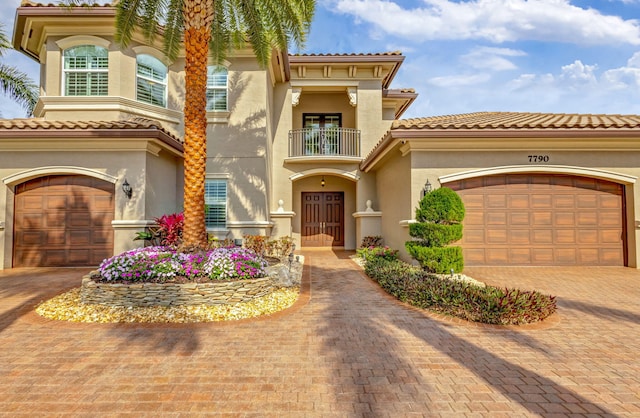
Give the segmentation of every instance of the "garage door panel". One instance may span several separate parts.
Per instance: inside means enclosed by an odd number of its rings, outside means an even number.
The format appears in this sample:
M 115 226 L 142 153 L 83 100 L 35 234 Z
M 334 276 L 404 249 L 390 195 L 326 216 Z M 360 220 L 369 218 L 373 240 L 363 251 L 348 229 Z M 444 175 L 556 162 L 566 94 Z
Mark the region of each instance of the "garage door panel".
M 530 197 L 530 205 L 531 209 L 553 209 L 553 203 L 552 196 L 548 194 L 531 194 Z
M 507 233 L 506 229 L 492 229 L 485 232 L 486 242 L 493 244 L 505 244 L 508 242 L 507 237 Z
M 555 263 L 563 265 L 573 265 L 578 264 L 579 260 L 576 248 L 555 248 Z
M 579 229 L 577 232 L 578 243 L 582 245 L 591 245 L 598 244 L 601 240 L 599 237 L 599 231 L 596 229 Z
M 475 229 L 471 228 L 469 229 L 465 229 L 464 233 L 465 235 L 466 242 L 470 244 L 481 244 L 485 242 L 484 229 Z
M 509 247 L 496 247 L 494 248 L 487 248 L 485 251 L 486 259 L 489 264 L 498 265 L 507 264 L 508 260 L 509 262 L 508 255 Z
M 532 226 L 537 227 L 546 226 L 548 227 L 553 225 L 553 213 L 550 211 L 546 212 L 532 212 L 531 215 L 532 222 Z
M 485 214 L 486 224 L 489 225 L 506 225 L 507 215 L 505 212 L 491 211 L 491 212 Z
M 625 265 L 624 191 L 621 185 L 603 180 L 573 176 L 540 174 L 519 174 L 490 176 L 473 180 L 474 188 L 470 191 L 466 187 L 470 180 L 458 181 L 451 184 L 461 196 L 467 211 L 461 243 L 467 265 L 610 265 Z
M 553 209 L 572 209 L 576 207 L 575 196 L 557 195 L 553 195 Z
M 622 227 L 622 220 L 618 214 L 616 210 L 616 212 L 604 211 L 599 212 L 599 223 L 604 227 Z
M 529 212 L 511 212 L 509 215 L 509 225 L 513 227 L 513 226 L 517 227 L 518 226 L 526 226 L 531 224 Z
M 512 262 L 521 264 L 525 265 L 531 263 L 532 257 L 531 250 L 528 248 L 518 248 L 514 249 L 509 249 L 509 259 Z
M 577 225 L 581 227 L 598 226 L 598 214 L 594 211 L 590 212 L 577 212 L 576 217 Z
M 46 237 L 44 241 L 47 245 L 52 246 L 58 245 L 59 246 L 64 245 L 67 240 L 66 232 L 64 229 L 54 230 L 46 230 Z
M 510 238 L 509 240 L 510 244 L 519 245 L 525 245 L 529 246 L 531 243 L 531 231 L 527 229 L 516 229 L 510 231 Z
M 568 230 L 554 230 L 554 244 L 576 244 L 576 231 L 572 229 Z
M 103 259 L 112 255 L 113 249 L 113 230 L 111 225 L 114 211 L 114 185 L 107 182 L 89 177 L 72 175 L 60 175 L 34 179 L 16 186 L 14 226 L 14 246 L 13 263 L 14 267 L 30 266 L 94 266 L 99 264 Z
M 541 245 L 552 245 L 553 243 L 554 231 L 551 229 L 533 229 L 531 231 L 532 241 L 532 245 L 540 246 Z
M 594 195 L 579 195 L 578 197 L 577 195 L 576 207 L 580 209 L 597 209 L 598 207 L 598 196 Z
M 508 196 L 496 194 L 498 195 L 493 195 L 485 196 L 485 200 L 487 208 L 498 209 L 508 208 L 507 201 L 507 197 Z
M 533 247 L 535 248 L 531 248 L 532 258 L 532 264 L 537 265 L 554 265 L 554 254 L 553 249 L 549 248 L 539 248 Z
M 93 214 L 86 211 L 72 211 L 67 213 L 67 222 L 70 228 L 80 228 L 84 229 L 92 226 L 92 222 Z

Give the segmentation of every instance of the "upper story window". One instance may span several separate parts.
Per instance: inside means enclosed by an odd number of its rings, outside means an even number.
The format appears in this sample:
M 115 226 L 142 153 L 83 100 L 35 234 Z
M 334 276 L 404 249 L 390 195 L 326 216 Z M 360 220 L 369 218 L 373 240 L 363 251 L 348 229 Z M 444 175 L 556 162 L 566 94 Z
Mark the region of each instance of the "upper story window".
M 226 68 L 222 66 L 209 66 L 207 74 L 207 104 L 206 111 L 227 111 L 228 109 L 227 91 L 228 87 L 228 72 Z
M 103 47 L 92 45 L 81 45 L 65 49 L 63 53 L 64 96 L 104 96 L 108 94 L 108 50 Z
M 166 66 L 159 60 L 151 55 L 142 54 L 137 56 L 137 81 L 136 100 L 164 107 L 166 107 L 167 85 L 167 77 L 168 71 Z

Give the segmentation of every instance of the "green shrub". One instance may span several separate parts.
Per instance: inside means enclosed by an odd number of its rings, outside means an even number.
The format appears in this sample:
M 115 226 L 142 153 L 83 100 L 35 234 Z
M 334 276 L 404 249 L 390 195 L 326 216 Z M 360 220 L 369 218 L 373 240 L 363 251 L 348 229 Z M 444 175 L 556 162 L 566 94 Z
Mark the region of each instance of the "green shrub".
M 464 218 L 465 212 L 464 203 L 454 190 L 443 187 L 426 194 L 419 202 L 419 206 L 416 210 L 416 223 L 410 224 L 408 233 L 417 240 L 405 242 L 405 246 L 409 254 L 428 272 L 438 273 L 461 272 L 464 266 L 461 247 L 447 247 L 447 245 L 462 238 L 462 227 L 460 223 Z
M 444 225 L 446 224 L 429 223 L 426 222 L 422 223 L 415 223 L 409 224 L 409 231 L 411 236 L 419 238 L 422 242 L 422 245 L 433 247 L 443 247 L 452 242 L 460 240 L 462 236 L 463 227 L 462 224 Z
M 504 289 L 491 286 L 484 287 L 468 282 L 437 276 L 398 260 L 388 261 L 382 258 L 375 258 L 365 263 L 365 273 L 377 282 L 386 291 L 402 301 L 418 307 L 476 322 L 501 325 L 517 325 L 542 321 L 557 310 L 555 297 L 532 291 L 523 291 L 516 289 Z
M 421 242 L 415 241 L 408 241 L 405 245 L 407 251 L 412 257 L 418 261 L 425 271 L 432 273 L 443 274 L 451 273 L 452 268 L 455 273 L 462 272 L 464 265 L 464 261 L 461 247 L 434 247 L 424 246 Z
M 463 221 L 465 214 L 465 210 L 463 202 L 456 192 L 451 189 L 445 187 L 441 187 L 426 194 L 419 202 L 419 206 L 416 210 L 416 220 L 419 222 L 428 222 L 448 224 L 456 224 Z
M 389 261 L 398 259 L 398 250 L 394 250 L 387 246 L 383 247 L 375 247 L 371 246 L 366 248 L 361 248 L 356 251 L 357 255 L 365 260 L 370 260 L 374 258 L 382 258 Z

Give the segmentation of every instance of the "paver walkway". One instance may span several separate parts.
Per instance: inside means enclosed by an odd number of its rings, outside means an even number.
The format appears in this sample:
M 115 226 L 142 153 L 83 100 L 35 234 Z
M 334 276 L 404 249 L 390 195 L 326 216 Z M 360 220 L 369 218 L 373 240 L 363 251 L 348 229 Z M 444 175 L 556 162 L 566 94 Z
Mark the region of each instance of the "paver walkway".
M 537 416 L 640 416 L 640 271 L 628 268 L 568 268 L 468 269 L 469 275 L 498 284 L 537 289 L 558 295 L 560 308 L 557 317 L 545 326 L 499 329 L 440 319 L 391 300 L 366 278 L 344 252 L 305 251 L 311 285 L 296 307 L 276 317 L 237 323 L 182 325 L 119 325 L 79 324 L 51 321 L 38 317 L 31 309 L 40 300 L 78 285 L 83 269 L 11 270 L 0 272 L 0 416 L 198 416 L 202 415 L 274 417 Z

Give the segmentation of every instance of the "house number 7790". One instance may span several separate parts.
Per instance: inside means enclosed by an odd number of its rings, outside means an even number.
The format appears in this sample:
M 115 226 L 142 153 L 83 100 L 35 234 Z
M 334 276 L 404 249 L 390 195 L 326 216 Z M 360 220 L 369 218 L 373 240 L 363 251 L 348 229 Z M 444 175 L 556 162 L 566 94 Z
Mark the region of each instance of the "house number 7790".
M 529 155 L 528 158 L 529 162 L 532 163 L 545 163 L 549 162 L 549 156 L 547 155 Z

